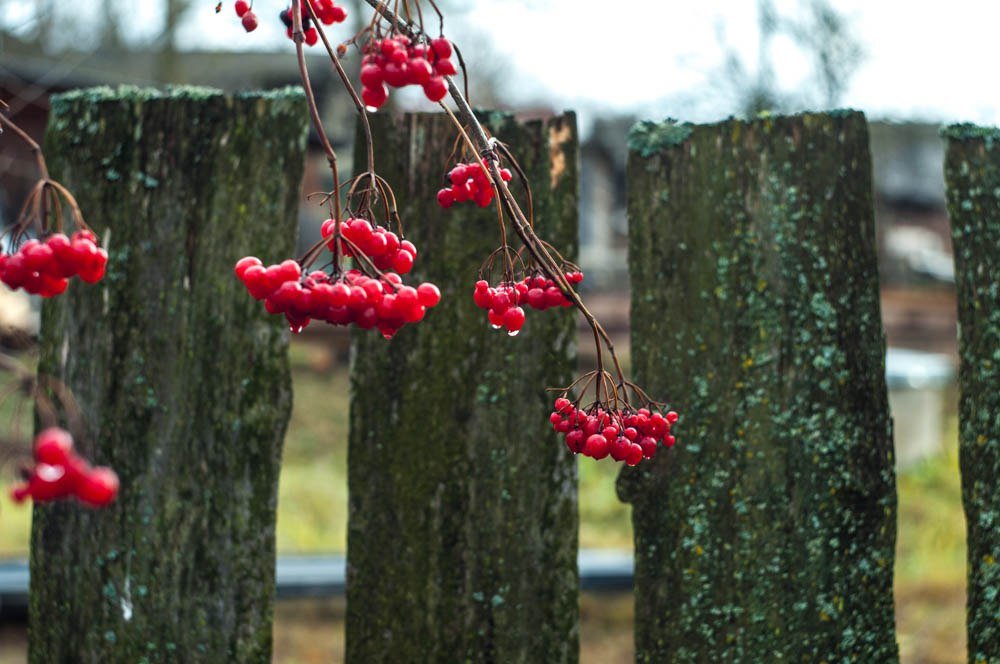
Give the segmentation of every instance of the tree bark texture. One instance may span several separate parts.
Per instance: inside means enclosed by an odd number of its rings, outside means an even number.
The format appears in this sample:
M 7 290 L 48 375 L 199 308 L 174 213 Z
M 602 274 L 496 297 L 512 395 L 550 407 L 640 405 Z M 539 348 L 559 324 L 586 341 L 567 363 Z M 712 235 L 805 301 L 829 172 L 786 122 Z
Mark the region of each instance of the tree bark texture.
M 960 369 L 960 460 L 964 506 L 967 524 L 967 608 L 968 662 L 978 664 L 1000 661 L 1000 481 L 1000 130 L 959 124 L 944 131 L 948 141 L 945 167 L 948 207 L 951 218 L 958 305 Z
M 896 501 L 891 429 L 884 372 L 884 335 L 881 324 L 867 123 L 862 113 L 846 111 L 698 125 L 640 123 L 630 134 L 629 201 L 632 295 L 632 349 L 635 378 L 657 398 L 669 398 L 680 414 L 676 448 L 635 469 L 625 469 L 619 479 L 619 495 L 633 505 L 636 567 L 636 658 L 638 662 L 897 661 L 892 585 L 896 519 Z
M 389 343 L 372 330 L 355 334 L 349 457 L 348 599 L 346 648 L 347 662 L 576 662 L 578 655 L 577 489 L 575 460 L 553 434 L 547 419 L 553 398 L 545 387 L 568 384 L 575 364 L 575 320 L 571 310 L 528 311 L 527 324 L 516 339 L 491 329 L 471 298 L 480 263 L 500 244 L 496 210 L 462 202 L 445 211 L 434 200 L 456 158 L 456 129 L 444 114 L 420 114 L 397 117 L 379 114 L 372 117 L 378 170 L 393 186 L 407 234 L 419 250 L 412 282 L 430 281 L 442 288 L 443 300 L 420 324 L 405 328 Z M 518 156 L 531 181 L 538 232 L 571 259 L 577 251 L 577 133 L 573 114 L 523 124 L 502 113 L 483 117 L 491 131 Z M 354 163 L 365 163 L 361 150 Z
M 307 125 L 306 105 L 301 91 L 289 90 L 227 97 L 211 89 L 179 88 L 167 93 L 127 88 L 76 91 L 54 97 L 46 147 L 54 177 L 74 191 L 85 215 L 109 253 L 107 276 L 93 287 L 74 280 L 67 293 L 44 304 L 40 371 L 65 382 L 80 403 L 88 435 L 78 446 L 95 463 L 113 466 L 122 480 L 118 500 L 107 509 L 92 512 L 73 502 L 35 506 L 32 535 L 29 651 L 31 662 L 270 662 L 274 587 L 276 496 L 282 444 L 291 406 L 287 327 L 250 297 L 232 273 L 235 261 L 250 253 L 273 263 L 293 252 Z

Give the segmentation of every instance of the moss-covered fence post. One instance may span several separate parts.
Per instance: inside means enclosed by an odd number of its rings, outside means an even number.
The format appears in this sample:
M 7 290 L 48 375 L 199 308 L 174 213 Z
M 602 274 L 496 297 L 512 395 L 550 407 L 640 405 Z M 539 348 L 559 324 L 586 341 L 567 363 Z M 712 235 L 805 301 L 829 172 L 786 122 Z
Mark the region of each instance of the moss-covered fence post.
M 1000 655 L 1000 486 L 1000 129 L 960 125 L 947 128 L 946 174 L 948 207 L 951 218 L 958 305 L 960 368 L 960 461 L 967 528 L 967 561 L 968 579 L 967 612 L 968 662 L 978 664 L 993 663 Z
M 897 660 L 892 591 L 896 512 L 891 424 L 887 406 L 867 123 L 861 112 L 833 112 L 702 125 L 638 124 L 630 136 L 629 181 L 633 364 L 637 380 L 681 412 L 676 448 L 619 477 L 619 494 L 632 505 L 635 536 L 636 650 L 639 662 L 889 662 Z
M 349 457 L 349 511 L 346 646 L 347 662 L 575 662 L 578 655 L 577 491 L 575 461 L 551 431 L 547 418 L 552 400 L 545 387 L 568 383 L 574 367 L 574 319 L 571 311 L 528 312 L 527 323 L 516 339 L 491 329 L 471 298 L 480 263 L 500 244 L 495 208 L 479 209 L 469 202 L 441 210 L 434 197 L 453 161 L 456 130 L 442 114 L 372 116 L 378 169 L 393 186 L 407 234 L 419 250 L 412 281 L 428 280 L 442 287 L 443 300 L 420 324 L 406 327 L 389 343 L 372 330 L 355 334 Z M 495 113 L 487 118 L 489 129 L 517 155 L 531 180 L 538 233 L 571 258 L 576 254 L 577 212 L 577 139 L 574 115 L 523 123 Z
M 226 97 L 212 90 L 182 88 L 166 93 L 136 89 L 92 89 L 55 96 L 45 145 L 53 176 L 74 191 L 86 217 L 111 255 L 105 280 L 94 286 L 74 282 L 66 294 L 46 303 L 43 313 L 40 371 L 54 376 L 71 388 L 85 416 L 88 438 L 79 445 L 93 462 L 113 466 L 121 478 L 120 498 L 109 508 L 94 512 L 72 503 L 35 506 L 32 532 L 29 653 L 31 662 L 270 662 L 274 583 L 276 496 L 282 444 L 291 405 L 286 328 L 248 295 L 232 273 L 235 260 L 249 253 L 274 262 L 292 253 L 308 114 L 301 92 L 291 90 Z

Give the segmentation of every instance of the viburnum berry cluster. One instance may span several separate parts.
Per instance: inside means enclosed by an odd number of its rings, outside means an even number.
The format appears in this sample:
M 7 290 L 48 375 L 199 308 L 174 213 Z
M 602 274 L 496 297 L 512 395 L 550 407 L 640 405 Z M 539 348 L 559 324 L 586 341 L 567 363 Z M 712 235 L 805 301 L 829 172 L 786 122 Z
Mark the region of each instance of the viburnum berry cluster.
M 288 260 L 265 268 L 260 260 L 254 257 L 245 257 L 236 264 L 235 273 L 255 299 L 264 300 L 267 311 L 273 314 L 284 314 L 293 332 L 299 333 L 313 320 L 321 320 L 333 325 L 354 325 L 363 329 L 376 328 L 388 339 L 407 323 L 416 323 L 423 319 L 428 309 L 437 305 L 441 297 L 439 289 L 431 283 L 422 283 L 416 288 L 404 285 L 400 276 L 392 272 L 385 273 L 381 278 L 371 278 L 356 270 L 347 270 L 339 280 L 319 270 L 303 276 L 299 262 Z
M 388 338 L 403 324 L 419 320 L 441 295 L 432 284 L 404 286 L 401 276 L 409 272 L 417 255 L 415 247 L 403 239 L 396 201 L 388 184 L 375 171 L 374 143 L 367 114 L 385 105 L 391 88 L 420 85 L 429 101 L 439 102 L 458 130 L 456 162 L 447 173 L 447 185 L 436 193 L 438 205 L 444 208 L 470 201 L 484 208 L 496 203 L 501 246 L 482 264 L 472 297 L 477 305 L 487 311 L 488 324 L 513 336 L 523 330 L 526 309 L 578 308 L 592 330 L 597 350 L 597 369 L 563 390 L 552 420 L 572 451 L 596 458 L 609 456 L 633 465 L 653 456 L 658 445 L 673 445 L 670 427 L 676 420 L 676 413 L 661 414 L 660 405 L 625 378 L 611 339 L 574 289 L 582 282 L 584 274 L 535 233 L 531 189 L 520 165 L 505 144 L 488 134 L 463 93 L 449 78 L 458 73 L 451 57 L 462 55 L 444 35 L 444 19 L 434 0 L 409 0 L 404 3 L 364 0 L 375 12 L 365 28 L 333 48 L 322 27 L 336 18 L 329 2 L 293 0 L 281 17 L 296 45 L 299 68 L 311 116 L 333 175 L 333 191 L 323 195 L 332 212 L 323 227 L 320 241 L 298 261 L 289 260 L 266 267 L 257 258 L 247 257 L 238 262 L 236 272 L 253 296 L 264 301 L 268 311 L 284 314 L 295 332 L 313 319 L 380 329 Z M 325 132 L 305 62 L 303 47 L 320 39 L 359 113 L 367 159 L 366 170 L 349 182 L 346 202 L 342 201 L 336 154 Z M 361 49 L 360 90 L 354 86 L 341 61 L 353 44 Z M 597 397 L 586 407 L 568 399 L 568 393 L 583 380 L 582 394 L 593 388 Z M 524 188 L 524 204 L 511 192 L 512 171 L 516 171 Z M 436 39 L 425 30 L 424 19 L 433 10 L 439 22 Z M 310 269 L 320 253 L 328 251 L 333 255 L 327 270 Z M 515 252 L 508 244 L 509 230 L 524 244 Z M 375 222 L 374 206 L 386 209 L 384 226 Z M 603 369 L 606 354 L 614 364 L 614 375 Z M 450 92 L 456 111 L 442 102 Z M 354 262 L 349 270 L 340 265 L 346 259 Z M 394 220 L 399 234 L 387 230 Z M 632 407 L 628 394 L 642 407 Z
M 350 218 L 342 223 L 340 249 L 346 257 L 355 257 L 351 246 L 357 247 L 362 254 L 370 258 L 376 268 L 380 270 L 392 270 L 401 275 L 407 273 L 411 270 L 417 255 L 416 247 L 409 240 L 401 240 L 397 234 L 381 226 L 373 225 L 364 218 Z M 334 235 L 337 223 L 332 219 L 327 219 L 321 227 L 321 234 L 332 252 L 335 248 Z
M 455 75 L 457 71 L 451 59 L 452 53 L 452 43 L 443 37 L 436 38 L 427 43 L 416 42 L 402 33 L 380 39 L 372 39 L 364 45 L 360 77 L 362 85 L 361 96 L 367 108 L 374 110 L 380 108 L 388 98 L 388 87 L 401 88 L 410 85 L 420 85 L 428 99 L 433 102 L 440 102 L 447 93 L 447 85 L 443 77 Z
M 107 467 L 91 467 L 87 461 L 75 452 L 73 438 L 65 429 L 50 427 L 40 432 L 35 438 L 33 448 L 34 466 L 24 471 L 24 483 L 14 486 L 11 491 L 12 500 L 19 503 L 29 498 L 37 502 L 47 502 L 73 497 L 89 507 L 103 507 L 111 503 L 118 494 L 119 480 L 115 472 Z
M 480 207 L 487 207 L 493 202 L 495 193 L 484 165 L 457 163 L 446 176 L 451 186 L 439 190 L 437 194 L 437 201 L 442 208 L 449 208 L 455 203 L 473 201 Z M 512 172 L 506 168 L 500 168 L 501 179 L 505 182 L 509 182 L 512 178 Z
M 328 26 L 345 21 L 348 13 L 342 7 L 338 6 L 331 0 L 308 0 L 312 12 L 321 24 Z M 305 43 L 309 46 L 316 45 L 319 37 L 317 28 L 311 25 L 311 18 L 310 9 L 303 0 L 300 6 L 300 13 Z M 279 17 L 286 28 L 286 34 L 289 39 L 293 39 L 294 29 L 293 6 L 289 6 L 280 13 Z
M 96 237 L 91 230 L 79 230 L 69 237 L 62 233 L 55 233 L 42 240 L 30 239 L 23 243 L 16 252 L 9 255 L 0 255 L 0 280 L 11 289 L 23 288 L 26 292 L 48 298 L 61 294 L 66 290 L 70 278 L 77 276 L 84 282 L 92 284 L 103 279 L 108 258 L 107 252 L 102 248 L 98 247 Z
M 667 448 L 673 447 L 676 438 L 670 434 L 672 425 L 678 421 L 679 415 L 672 410 L 664 414 L 648 408 L 640 408 L 635 411 L 628 409 L 607 409 L 597 404 L 588 409 L 579 408 L 565 396 L 556 399 L 550 421 L 555 431 L 563 435 L 567 447 L 570 451 L 598 460 L 608 457 L 631 466 L 637 465 L 644 459 L 653 458 L 660 444 Z
M 482 279 L 476 282 L 473 297 L 475 304 L 488 312 L 488 321 L 494 329 L 505 328 L 510 336 L 516 336 L 526 320 L 522 304 L 541 311 L 549 308 L 562 307 L 569 307 L 573 304 L 552 280 L 541 276 L 529 276 L 518 282 L 504 282 L 492 287 L 488 281 Z M 583 281 L 583 273 L 577 270 L 565 274 L 566 280 L 573 284 L 577 284 Z

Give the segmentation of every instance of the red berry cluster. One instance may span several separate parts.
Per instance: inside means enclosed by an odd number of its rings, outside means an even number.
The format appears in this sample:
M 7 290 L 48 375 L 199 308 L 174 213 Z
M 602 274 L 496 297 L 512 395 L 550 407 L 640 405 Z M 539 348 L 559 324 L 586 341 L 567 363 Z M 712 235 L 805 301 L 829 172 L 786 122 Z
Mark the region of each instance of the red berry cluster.
M 234 5 L 236 15 L 241 18 L 241 22 L 246 32 L 253 32 L 258 26 L 258 21 L 257 17 L 251 10 L 251 5 L 245 0 L 237 0 Z
M 378 270 L 392 270 L 399 274 L 406 274 L 411 270 L 417 255 L 416 247 L 407 240 L 402 240 L 394 233 L 380 226 L 374 226 L 367 220 L 360 218 L 353 218 L 342 221 L 340 234 L 368 256 Z M 322 237 L 327 238 L 334 235 L 337 222 L 328 218 L 321 227 Z M 341 249 L 345 256 L 352 257 L 355 252 L 343 241 Z M 332 238 L 327 243 L 330 250 L 334 250 L 334 242 Z
M 434 103 L 443 99 L 447 92 L 447 85 L 443 77 L 456 74 L 456 69 L 451 60 L 452 48 L 450 41 L 442 37 L 431 40 L 430 44 L 416 43 L 403 34 L 381 39 L 374 39 L 365 44 L 360 75 L 362 86 L 362 98 L 366 106 L 372 109 L 379 109 L 388 99 L 388 86 L 398 88 L 410 85 L 421 85 L 428 99 Z
M 562 307 L 571 307 L 572 303 L 553 280 L 540 275 L 526 278 L 519 285 L 519 292 L 523 293 L 520 302 L 534 309 L 543 311 L 549 308 Z M 585 276 L 579 271 L 571 271 L 564 274 L 567 281 L 572 285 L 576 285 L 582 282 Z
M 518 282 L 503 282 L 495 286 L 490 286 L 487 280 L 480 280 L 476 283 L 473 298 L 478 307 L 488 311 L 488 321 L 494 329 L 506 328 L 510 336 L 514 336 L 519 332 L 525 321 L 525 312 L 521 305 L 525 305 L 537 310 L 544 310 L 548 308 L 572 306 L 572 302 L 566 298 L 552 280 L 539 276 L 525 278 Z M 574 285 L 584 280 L 582 272 L 575 271 L 566 273 L 566 279 Z
M 521 294 L 516 285 L 509 283 L 501 283 L 494 287 L 490 286 L 487 280 L 479 280 L 476 284 L 473 296 L 476 306 L 488 311 L 488 319 L 491 327 L 498 330 L 502 328 L 506 329 L 509 336 L 517 336 L 525 321 L 525 312 L 518 304 Z
M 11 494 L 14 502 L 21 502 L 30 497 L 38 503 L 74 497 L 90 507 L 103 507 L 113 501 L 118 492 L 119 480 L 114 471 L 106 467 L 92 467 L 75 452 L 72 436 L 65 430 L 53 427 L 44 430 L 36 436 L 33 451 L 35 466 L 26 473 L 26 482 L 13 488 Z
M 311 25 L 311 16 L 305 3 L 310 1 L 313 11 L 320 22 L 326 25 L 343 22 L 347 18 L 347 13 L 342 7 L 336 6 L 332 0 L 304 0 L 299 4 L 305 43 L 309 46 L 315 45 L 318 41 L 318 30 Z M 289 39 L 293 39 L 293 20 L 292 7 L 290 6 L 280 13 L 280 19 L 286 27 L 286 34 Z
M 298 333 L 314 319 L 337 325 L 354 324 L 363 329 L 377 328 L 386 338 L 391 338 L 404 324 L 418 322 L 423 319 L 427 309 L 437 305 L 441 297 L 439 289 L 431 283 L 424 283 L 416 288 L 404 285 L 398 274 L 389 272 L 381 279 L 370 278 L 356 270 L 348 270 L 341 279 L 333 279 L 323 271 L 315 271 L 303 277 L 299 264 L 292 259 L 265 268 L 260 260 L 254 257 L 245 257 L 236 264 L 235 272 L 253 297 L 259 300 L 263 299 L 268 313 L 285 315 L 293 332 Z
M 671 428 L 679 419 L 677 412 L 669 411 L 665 415 L 642 407 L 635 412 L 607 410 L 599 406 L 588 411 L 576 408 L 567 397 L 557 398 L 550 419 L 555 431 L 564 435 L 565 443 L 569 450 L 599 460 L 609 456 L 616 461 L 623 461 L 630 466 L 635 466 L 643 460 L 654 456 L 660 443 L 669 448 L 675 444 L 675 438 L 670 433 Z
M 24 243 L 17 252 L 10 255 L 0 255 L 0 280 L 12 289 L 22 288 L 29 293 L 49 297 L 59 295 L 67 289 L 69 278 L 76 276 L 88 283 L 95 283 L 104 277 L 108 257 L 107 252 L 97 246 L 95 234 L 88 230 L 79 230 L 69 237 L 61 233 L 55 233 L 43 241 L 32 239 Z
M 494 190 L 488 177 L 485 165 L 467 164 L 459 163 L 446 175 L 452 186 L 438 190 L 437 201 L 441 207 L 448 208 L 457 202 L 473 201 L 480 207 L 488 207 L 494 199 Z M 513 178 L 511 172 L 503 167 L 500 171 L 501 178 L 505 181 L 509 181 Z

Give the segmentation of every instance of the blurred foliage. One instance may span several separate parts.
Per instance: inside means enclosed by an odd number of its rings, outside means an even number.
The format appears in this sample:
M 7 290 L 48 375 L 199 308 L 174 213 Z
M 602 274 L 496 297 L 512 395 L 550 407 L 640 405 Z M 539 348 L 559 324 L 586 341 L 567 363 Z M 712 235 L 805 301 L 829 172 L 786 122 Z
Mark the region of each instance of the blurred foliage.
M 778 11 L 775 0 L 757 0 L 759 40 L 756 65 L 752 66 L 731 47 L 721 44 L 725 51 L 725 62 L 722 75 L 723 86 L 733 97 L 738 112 L 745 117 L 753 117 L 762 112 L 791 112 L 818 107 L 829 109 L 838 105 L 853 75 L 864 60 L 865 52 L 859 39 L 854 35 L 848 18 L 836 10 L 830 0 L 799 0 L 797 11 L 783 13 Z M 777 83 L 771 56 L 771 46 L 776 39 L 783 36 L 791 39 L 812 64 L 812 76 L 807 84 L 792 91 L 782 90 Z

